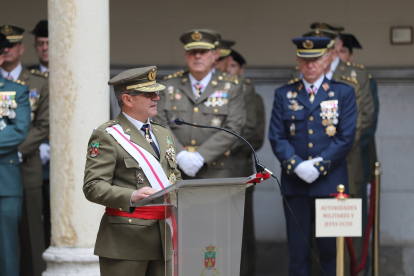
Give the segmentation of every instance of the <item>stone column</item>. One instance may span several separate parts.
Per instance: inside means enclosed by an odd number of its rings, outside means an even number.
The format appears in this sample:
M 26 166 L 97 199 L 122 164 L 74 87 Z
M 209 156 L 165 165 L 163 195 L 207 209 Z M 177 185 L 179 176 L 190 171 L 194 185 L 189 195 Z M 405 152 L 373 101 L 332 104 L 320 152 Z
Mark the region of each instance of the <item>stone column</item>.
M 93 249 L 99 224 L 104 208 L 86 200 L 82 190 L 84 171 L 89 137 L 94 129 L 109 119 L 109 87 L 107 83 L 109 76 L 109 0 L 48 0 L 49 33 L 50 41 L 50 130 L 51 162 L 51 205 L 52 237 L 51 246 L 45 252 L 43 256 L 47 263 L 47 269 L 43 274 L 44 276 L 59 275 L 99 275 L 98 257 L 93 255 Z

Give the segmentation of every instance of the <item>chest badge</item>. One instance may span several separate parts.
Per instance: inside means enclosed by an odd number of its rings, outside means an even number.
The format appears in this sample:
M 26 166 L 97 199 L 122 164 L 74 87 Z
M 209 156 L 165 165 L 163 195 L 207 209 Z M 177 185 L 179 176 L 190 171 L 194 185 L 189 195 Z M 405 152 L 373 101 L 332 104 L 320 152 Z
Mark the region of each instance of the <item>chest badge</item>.
M 137 180 L 137 184 L 144 184 L 144 179 L 142 175 L 140 174 L 142 173 L 138 173 L 136 178 Z
M 288 108 L 294 111 L 302 110 L 304 107 L 304 106 L 297 104 L 299 103 L 295 100 L 290 100 L 291 105 L 288 105 Z
M 328 94 L 329 97 L 334 97 L 335 94 L 334 91 L 330 91 Z
M 295 136 L 295 125 L 293 122 L 290 127 L 290 134 L 291 136 Z
M 167 137 L 167 143 L 166 158 L 171 162 L 176 163 L 176 158 L 175 151 L 173 145 L 168 136 Z
M 220 127 L 222 123 L 220 119 L 217 117 L 215 117 L 211 120 L 210 125 L 216 127 Z
M 176 177 L 174 173 L 170 173 L 169 180 L 170 185 L 172 185 L 176 183 Z

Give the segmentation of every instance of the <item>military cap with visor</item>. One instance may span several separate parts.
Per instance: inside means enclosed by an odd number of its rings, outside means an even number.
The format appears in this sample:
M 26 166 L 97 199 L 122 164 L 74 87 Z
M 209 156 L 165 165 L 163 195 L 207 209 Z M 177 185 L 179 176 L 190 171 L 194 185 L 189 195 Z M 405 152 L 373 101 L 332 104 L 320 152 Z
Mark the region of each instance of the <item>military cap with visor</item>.
M 11 43 L 15 43 L 20 42 L 23 38 L 24 29 L 18 26 L 11 24 L 7 24 L 0 26 L 0 33 L 1 33 L 6 36 L 6 37 L 10 42 Z
M 0 34 L 0 56 L 3 52 L 3 49 L 6 48 L 14 47 L 13 46 L 13 44 L 8 41 L 6 37 L 6 36 L 1 33 Z
M 335 40 L 338 36 L 337 32 L 331 30 L 325 29 L 316 28 L 309 32 L 305 34 L 303 34 L 303 37 L 310 37 L 308 36 L 317 37 L 327 37 L 331 39 L 331 41 L 328 45 L 327 48 L 330 48 L 334 46 L 335 44 Z
M 48 21 L 46 20 L 42 20 L 40 21 L 39 21 L 31 33 L 37 37 L 48 37 Z
M 237 43 L 234 41 L 229 40 L 221 39 L 219 42 L 218 48 L 220 49 L 220 58 L 229 56 L 232 50 L 231 47 L 235 45 Z
M 180 41 L 184 44 L 184 48 L 186 51 L 194 49 L 215 49 L 219 44 L 220 36 L 217 32 L 213 30 L 203 29 L 195 29 L 186 32 L 180 37 Z
M 327 50 L 328 45 L 331 41 L 331 39 L 326 37 L 300 37 L 292 39 L 292 41 L 297 47 L 297 56 L 303 58 L 316 58 L 322 56 Z
M 319 28 L 320 29 L 325 29 L 337 32 L 338 34 L 342 32 L 345 28 L 344 27 L 335 25 L 329 24 L 325 22 L 315 22 L 310 24 L 310 28 L 313 29 Z
M 130 69 L 119 74 L 110 80 L 108 84 L 114 86 L 114 91 L 118 92 L 122 92 L 127 91 L 132 93 L 136 91 L 139 92 L 152 93 L 156 93 L 160 91 L 165 89 L 165 86 L 156 82 L 155 78 L 156 78 L 157 66 L 151 66 L 147 67 Z
M 242 55 L 235 50 L 233 49 L 230 54 L 230 55 L 233 59 L 235 61 L 240 65 L 238 66 L 242 66 L 247 63 L 246 62 L 246 61 Z
M 362 49 L 362 47 L 361 45 L 354 35 L 350 34 L 347 34 L 343 33 L 345 34 L 340 34 L 340 38 L 343 42 L 343 46 L 348 48 L 352 54 L 352 52 L 353 48 L 358 49 Z

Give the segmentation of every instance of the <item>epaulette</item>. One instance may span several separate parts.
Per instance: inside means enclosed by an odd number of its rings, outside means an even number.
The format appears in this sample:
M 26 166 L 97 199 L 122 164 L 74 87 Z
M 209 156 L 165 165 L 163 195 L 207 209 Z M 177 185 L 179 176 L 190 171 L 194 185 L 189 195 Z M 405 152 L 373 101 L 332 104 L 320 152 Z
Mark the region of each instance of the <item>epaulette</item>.
M 358 81 L 354 78 L 343 76 L 340 78 L 345 81 L 351 82 L 355 84 L 358 84 Z
M 162 126 L 160 127 L 166 128 L 161 124 L 152 120 L 150 120 L 151 123 L 157 125 Z
M 5 80 L 8 81 L 23 85 L 25 85 L 25 82 L 20 80 L 10 79 L 11 80 L 7 79 Z
M 49 76 L 48 72 L 46 72 L 44 73 L 39 70 L 33 69 L 29 71 L 31 72 L 30 73 L 34 75 L 41 76 L 47 78 L 48 78 L 48 74 Z
M 251 80 L 243 76 L 239 75 L 238 78 L 239 81 L 244 82 L 250 84 L 251 82 Z
M 362 64 L 358 64 L 353 62 L 352 63 L 350 62 L 346 62 L 347 66 L 355 67 L 359 68 L 364 69 L 364 66 Z
M 239 83 L 238 76 L 236 75 L 234 75 L 223 72 L 222 74 L 218 76 L 218 80 L 223 81 L 233 82 L 233 83 L 237 84 Z
M 181 71 L 178 71 L 172 74 L 165 77 L 164 76 L 164 80 L 165 80 L 178 77 L 182 77 L 185 72 L 184 70 L 179 70 Z
M 111 120 L 104 123 L 99 126 L 98 129 L 105 129 L 110 126 L 114 125 L 118 123 L 118 120 L 116 119 L 112 120 Z
M 289 80 L 287 84 L 292 84 L 297 82 L 301 80 L 300 78 L 293 78 L 295 79 L 291 79 L 290 82 Z

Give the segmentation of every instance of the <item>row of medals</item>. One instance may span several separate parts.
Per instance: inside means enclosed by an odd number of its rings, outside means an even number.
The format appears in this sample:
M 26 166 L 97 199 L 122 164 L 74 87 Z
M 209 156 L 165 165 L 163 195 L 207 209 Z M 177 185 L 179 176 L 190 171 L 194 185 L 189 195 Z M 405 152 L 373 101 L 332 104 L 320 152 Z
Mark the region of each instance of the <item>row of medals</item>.
M 329 137 L 333 137 L 336 133 L 336 126 L 338 123 L 338 101 L 336 100 L 332 100 L 330 101 L 325 101 L 320 104 L 321 108 L 321 112 L 320 115 L 322 119 L 322 125 L 327 127 L 326 128 L 326 133 Z
M 16 115 L 15 111 L 13 111 L 17 108 L 17 104 L 15 100 L 9 99 L 3 100 L 5 99 L 0 99 L 0 118 L 4 117 L 8 117 L 10 119 L 14 119 Z

